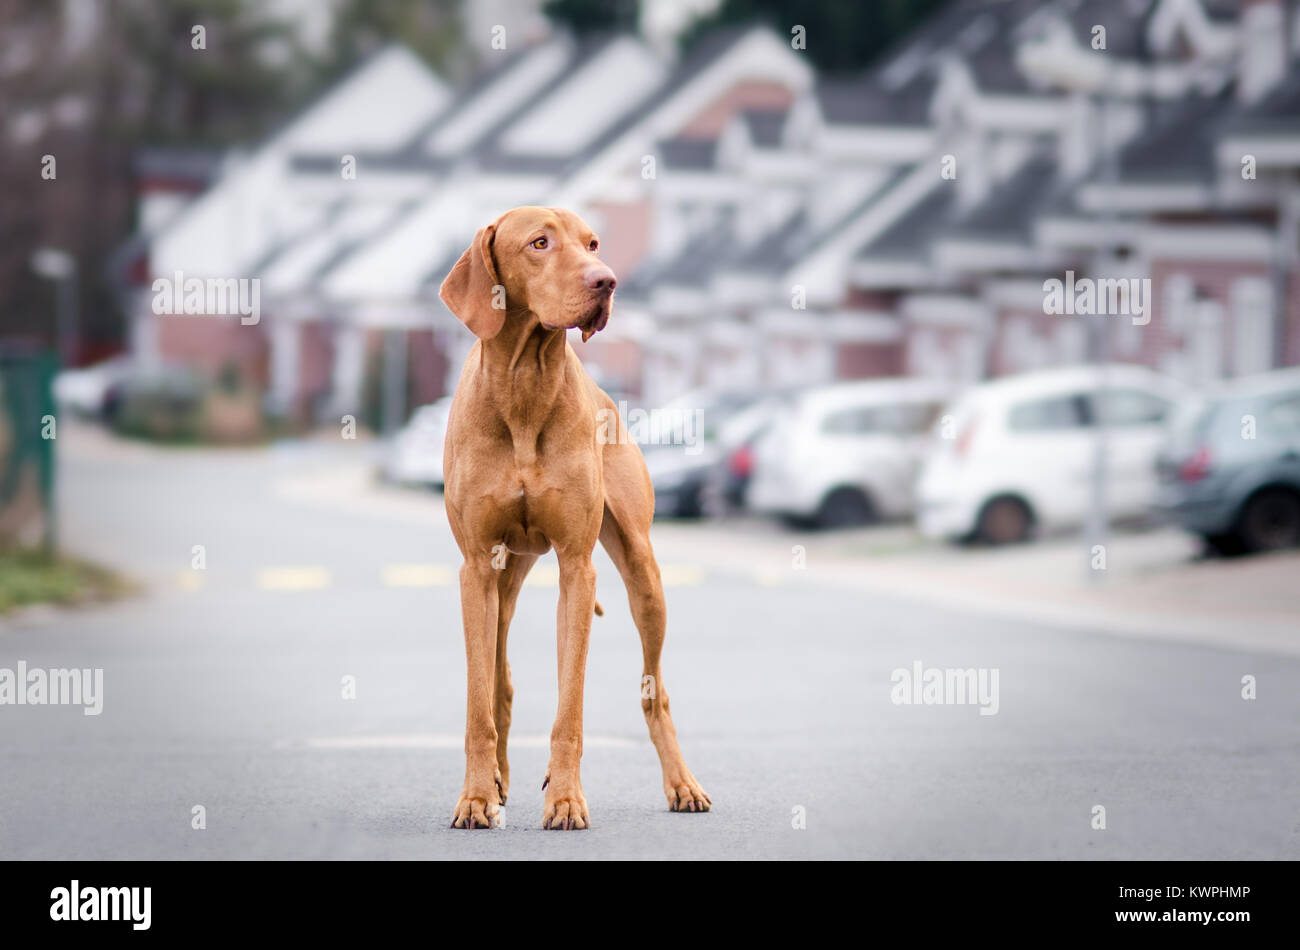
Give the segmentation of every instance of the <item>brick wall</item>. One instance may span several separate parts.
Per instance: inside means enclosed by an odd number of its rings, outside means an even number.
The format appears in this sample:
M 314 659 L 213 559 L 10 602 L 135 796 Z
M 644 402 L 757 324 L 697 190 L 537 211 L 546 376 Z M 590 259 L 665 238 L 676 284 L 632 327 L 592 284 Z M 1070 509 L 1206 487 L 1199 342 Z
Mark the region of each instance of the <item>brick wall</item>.
M 235 365 L 244 381 L 260 387 L 269 383 L 269 340 L 261 324 L 243 326 L 238 316 L 176 315 L 159 315 L 158 348 L 164 362 L 185 365 L 213 378 L 228 365 Z
M 677 134 L 683 139 L 712 139 L 718 136 L 729 121 L 738 111 L 748 109 L 777 110 L 789 108 L 794 99 L 794 92 L 780 83 L 755 81 L 738 84 L 699 113 Z
M 835 352 L 835 377 L 838 381 L 902 375 L 904 363 L 904 345 L 901 341 L 884 343 L 854 342 L 843 342 L 837 345 Z
M 438 343 L 432 330 L 414 330 L 409 332 L 407 343 L 411 393 L 415 405 L 423 405 L 433 402 L 447 394 L 445 383 L 449 368 L 449 359 Z
M 652 205 L 648 200 L 632 203 L 596 203 L 592 205 L 593 216 L 599 215 L 600 256 L 619 277 L 630 275 L 650 249 L 653 226 Z
M 1239 289 L 1244 278 L 1271 281 L 1271 269 L 1264 263 L 1166 259 L 1155 259 L 1151 264 L 1153 302 L 1150 326 L 1142 328 L 1139 361 L 1157 368 L 1187 356 L 1196 345 L 1196 310 L 1199 305 L 1209 303 L 1221 309 L 1221 324 L 1213 345 L 1217 347 L 1218 366 L 1224 375 L 1231 375 L 1238 358 L 1235 324 L 1242 317 L 1236 308 L 1241 304 L 1234 296 L 1234 289 Z M 1170 301 L 1173 282 L 1189 281 L 1193 293 L 1193 305 L 1171 306 Z M 1291 295 L 1287 347 L 1291 347 L 1298 305 L 1293 281 Z

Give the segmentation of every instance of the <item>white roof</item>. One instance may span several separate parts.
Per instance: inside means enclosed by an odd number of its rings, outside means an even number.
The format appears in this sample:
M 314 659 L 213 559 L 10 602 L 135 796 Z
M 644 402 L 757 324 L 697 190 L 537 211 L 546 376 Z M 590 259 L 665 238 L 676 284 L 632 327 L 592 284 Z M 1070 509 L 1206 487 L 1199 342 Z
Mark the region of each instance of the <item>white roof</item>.
M 472 97 L 472 107 L 460 108 L 430 134 L 425 143 L 427 152 L 440 156 L 452 156 L 467 148 L 497 127 L 502 120 L 527 98 L 536 95 L 539 89 L 550 85 L 567 60 L 570 50 L 570 43 L 556 40 L 548 42 L 524 52 L 519 62 L 503 70 L 502 74 L 488 77 L 486 87 Z
M 475 232 L 471 222 L 472 206 L 462 189 L 439 189 L 420 205 L 394 223 L 385 233 L 368 242 L 330 271 L 323 280 L 322 290 L 328 296 L 346 299 L 373 298 L 411 299 L 434 267 L 452 252 L 464 250 L 460 243 Z
M 1232 398 L 1265 395 L 1281 391 L 1300 389 L 1300 367 L 1290 367 L 1226 381 L 1221 388 L 1221 392 L 1213 394 Z
M 264 294 L 285 294 L 304 288 L 314 273 L 349 242 L 365 237 L 390 220 L 398 213 L 398 207 L 391 203 L 369 202 L 353 202 L 342 210 L 335 218 L 312 230 L 300 240 L 296 241 L 259 274 L 263 282 Z
M 877 404 L 890 402 L 935 399 L 944 399 L 951 395 L 954 385 L 946 381 L 907 377 L 892 377 L 840 383 L 808 390 L 800 396 L 800 403 L 805 407 L 818 411 L 850 406 Z
M 1037 371 L 1003 377 L 978 384 L 970 389 L 968 395 L 979 400 L 1008 401 L 1096 388 L 1103 379 L 1102 369 L 1092 363 Z M 1182 389 L 1177 382 L 1143 366 L 1124 364 L 1108 364 L 1103 372 L 1106 387 L 1130 385 L 1159 389 L 1173 394 Z
M 302 195 L 291 185 L 290 155 L 300 152 L 345 154 L 383 148 L 409 138 L 444 109 L 449 96 L 446 86 L 407 49 L 395 45 L 375 55 L 279 133 L 257 147 L 250 155 L 230 161 L 228 171 L 155 237 L 149 256 L 154 273 L 169 275 L 176 270 L 195 277 L 248 276 L 249 268 L 278 246 L 299 234 L 305 223 Z M 352 184 L 338 179 L 340 187 Z
M 408 141 L 450 103 L 450 88 L 405 47 L 394 45 L 377 54 L 355 73 L 346 79 L 307 110 L 283 133 L 283 144 L 300 151 L 349 153 L 393 149 Z
M 509 153 L 561 156 L 577 153 L 586 147 L 631 106 L 663 82 L 667 68 L 643 43 L 630 38 L 621 38 L 605 45 L 592 59 L 561 79 L 531 113 L 508 130 L 501 139 L 502 148 Z

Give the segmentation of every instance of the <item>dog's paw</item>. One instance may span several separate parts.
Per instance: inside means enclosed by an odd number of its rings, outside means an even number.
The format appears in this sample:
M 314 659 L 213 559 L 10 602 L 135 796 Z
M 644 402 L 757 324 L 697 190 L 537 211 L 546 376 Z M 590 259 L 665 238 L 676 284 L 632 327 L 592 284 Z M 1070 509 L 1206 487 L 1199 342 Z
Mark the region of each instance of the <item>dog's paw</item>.
M 463 793 L 454 810 L 451 828 L 466 829 L 488 829 L 501 824 L 499 804 L 483 798 L 466 797 Z
M 501 805 L 506 805 L 509 787 L 509 772 L 508 768 L 504 770 L 498 768 L 494 777 L 496 787 L 499 801 Z
M 543 819 L 543 828 L 549 830 L 584 830 L 592 827 L 585 798 L 580 790 L 574 793 L 562 795 L 548 793 L 545 801 Z
M 708 812 L 711 807 L 711 800 L 696 780 L 689 773 L 683 778 L 666 779 L 664 788 L 670 811 L 679 812 Z

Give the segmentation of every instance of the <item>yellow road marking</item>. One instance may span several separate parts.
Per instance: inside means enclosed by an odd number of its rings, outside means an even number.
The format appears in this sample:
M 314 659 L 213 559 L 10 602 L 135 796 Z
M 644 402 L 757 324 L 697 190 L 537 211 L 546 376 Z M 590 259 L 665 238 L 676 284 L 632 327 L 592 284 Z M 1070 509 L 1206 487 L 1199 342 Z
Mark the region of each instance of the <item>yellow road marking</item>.
M 559 580 L 559 570 L 558 565 L 546 564 L 541 564 L 533 567 L 525 579 L 525 586 L 552 587 L 557 587 Z
M 427 563 L 387 564 L 382 571 L 382 583 L 388 587 L 421 587 L 446 586 L 452 582 L 453 573 L 446 565 Z
M 684 564 L 667 564 L 659 566 L 663 586 L 668 587 L 697 586 L 703 582 L 703 571 L 694 565 Z
M 396 563 L 382 566 L 381 581 L 383 586 L 393 588 L 422 588 L 454 585 L 457 573 L 446 564 L 428 563 Z M 256 587 L 268 591 L 302 591 L 325 589 L 333 582 L 330 572 L 326 568 L 310 566 L 281 566 L 261 570 L 256 576 Z M 664 587 L 698 586 L 703 583 L 704 573 L 699 567 L 687 564 L 664 564 L 660 569 Z M 559 583 L 559 567 L 553 564 L 539 564 L 529 572 L 525 584 L 532 587 L 557 588 Z M 196 591 L 204 586 L 205 580 L 199 572 L 188 571 L 177 574 L 177 583 L 183 590 Z
M 277 748 L 293 748 L 303 744 L 310 749 L 333 750 L 369 750 L 376 749 L 464 751 L 464 737 L 463 733 L 411 733 L 384 735 L 352 735 L 336 737 L 314 737 L 303 740 L 282 740 L 275 743 Z M 641 748 L 645 742 L 639 738 L 611 735 L 594 735 L 587 733 L 583 740 L 584 748 Z M 551 741 L 549 734 L 512 735 L 509 741 L 517 748 L 550 749 Z
M 662 583 L 666 587 L 698 586 L 703 582 L 704 572 L 696 566 L 683 564 L 666 564 L 660 566 Z M 551 588 L 558 587 L 559 579 L 559 570 L 557 565 L 537 565 L 529 573 L 525 582 L 526 586 L 547 587 Z

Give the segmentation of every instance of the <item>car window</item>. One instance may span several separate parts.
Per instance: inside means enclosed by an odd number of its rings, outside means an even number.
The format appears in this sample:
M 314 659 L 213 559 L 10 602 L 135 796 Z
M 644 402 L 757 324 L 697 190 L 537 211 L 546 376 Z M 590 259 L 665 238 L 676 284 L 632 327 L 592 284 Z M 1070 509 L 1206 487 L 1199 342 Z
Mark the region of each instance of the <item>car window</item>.
M 871 421 L 871 410 L 863 407 L 839 410 L 830 413 L 824 418 L 821 428 L 823 433 L 834 435 L 847 435 L 862 434 L 870 431 Z
M 1019 403 L 1011 408 L 1008 418 L 1008 427 L 1011 431 L 1024 432 L 1086 427 L 1088 414 L 1082 396 L 1071 394 Z
M 1300 434 L 1300 393 L 1294 393 L 1277 399 L 1268 406 L 1265 416 L 1265 427 L 1269 433 L 1281 436 L 1294 435 Z
M 1137 389 L 1114 389 L 1093 397 L 1094 403 L 1098 408 L 1097 417 L 1107 426 L 1153 425 L 1163 422 L 1169 414 L 1172 405 L 1168 400 L 1146 391 Z
M 827 434 L 852 435 L 876 434 L 883 435 L 906 435 L 921 434 L 928 430 L 939 410 L 939 404 L 927 402 L 900 402 L 838 410 L 827 415 L 822 426 L 822 431 Z
M 914 434 L 923 434 L 929 432 L 941 414 L 944 404 L 938 401 L 927 401 L 908 404 L 906 408 L 908 413 L 907 422 L 907 432 Z
M 1170 430 L 1177 434 L 1185 434 L 1198 437 L 1208 430 L 1210 420 L 1216 407 L 1215 403 L 1201 396 L 1193 395 L 1186 398 L 1173 407 L 1170 418 Z

